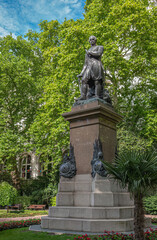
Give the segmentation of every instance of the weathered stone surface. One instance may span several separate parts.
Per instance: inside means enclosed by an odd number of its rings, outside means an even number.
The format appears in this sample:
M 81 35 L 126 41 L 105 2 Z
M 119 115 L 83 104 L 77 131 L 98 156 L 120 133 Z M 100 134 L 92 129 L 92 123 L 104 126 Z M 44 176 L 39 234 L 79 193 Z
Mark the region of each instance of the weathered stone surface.
M 49 209 L 49 217 L 42 217 L 42 228 L 82 232 L 101 233 L 105 230 L 112 231 L 124 232 L 133 230 L 133 220 L 134 206 L 127 189 L 122 189 L 119 183 L 115 182 L 109 178 L 104 178 L 97 175 L 93 178 L 91 176 L 92 168 L 91 163 L 93 156 L 93 146 L 96 139 L 99 139 L 102 145 L 102 149 L 104 160 L 111 162 L 115 156 L 116 148 L 116 124 L 121 120 L 121 116 L 115 113 L 112 107 L 105 105 L 100 100 L 96 100 L 87 104 L 86 104 L 73 107 L 71 112 L 62 115 L 70 122 L 70 141 L 74 148 L 74 154 L 76 162 L 77 173 L 72 179 L 61 177 L 58 189 L 57 200 L 57 206 Z
M 72 206 L 74 205 L 74 201 L 73 192 L 68 192 L 62 193 L 64 192 L 60 192 L 57 194 L 56 203 L 57 201 L 57 206 Z
M 90 174 L 79 174 L 81 175 L 76 175 L 73 179 L 61 178 L 60 182 L 59 191 L 57 198 L 57 206 L 49 208 L 49 216 L 46 218 L 42 218 L 42 227 L 52 229 L 77 231 L 82 232 L 104 232 L 104 230 L 113 231 L 129 231 L 133 229 L 133 224 L 134 206 L 129 194 L 126 189 L 121 189 L 121 187 L 118 183 L 114 181 L 109 178 L 104 178 L 97 175 L 93 180 Z
M 91 162 L 93 155 L 93 145 L 96 139 L 100 139 L 102 146 L 103 155 L 105 160 L 110 162 L 113 161 L 115 154 L 117 142 L 116 141 L 116 124 L 121 120 L 121 116 L 116 113 L 112 108 L 103 104 L 101 101 L 97 100 L 87 104 L 77 106 L 72 108 L 72 111 L 67 113 L 63 114 L 64 118 L 70 122 L 70 141 L 74 148 L 74 153 L 76 161 L 77 174 L 91 174 Z
M 67 218 L 71 217 L 70 218 L 95 219 L 118 219 L 133 218 L 134 210 L 134 206 L 122 207 L 79 207 L 66 207 L 61 206 L 59 207 L 50 207 L 49 210 L 49 217 L 54 217 L 61 218 L 59 217 Z
M 91 206 L 114 206 L 132 206 L 134 204 L 132 200 L 130 198 L 130 194 L 128 193 L 118 193 L 107 192 L 103 193 L 92 193 L 91 196 Z
M 78 219 L 70 218 L 54 218 L 46 217 L 42 219 L 42 228 L 56 229 L 59 230 L 69 230 L 83 232 L 90 232 L 97 233 L 106 231 L 104 230 L 111 231 L 114 229 L 114 231 L 121 232 L 131 231 L 133 228 L 133 221 L 132 217 L 131 219 L 82 219 L 76 218 Z
M 119 206 L 133 206 L 133 202 L 130 198 L 130 194 L 127 191 L 127 189 L 122 189 L 119 183 L 112 180 L 112 179 L 100 177 L 98 174 L 93 180 L 89 174 L 79 174 L 81 175 L 76 175 L 73 179 L 69 180 L 65 179 L 67 178 L 61 180 L 59 186 L 59 192 L 57 195 L 57 205 L 60 206 L 89 206 L 87 207 L 94 206 L 100 207 Z

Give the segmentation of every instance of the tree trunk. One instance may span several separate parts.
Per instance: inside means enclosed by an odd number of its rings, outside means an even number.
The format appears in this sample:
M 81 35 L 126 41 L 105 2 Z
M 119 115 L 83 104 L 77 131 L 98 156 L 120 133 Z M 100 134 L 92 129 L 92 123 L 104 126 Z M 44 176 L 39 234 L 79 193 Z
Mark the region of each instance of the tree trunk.
M 135 210 L 134 211 L 134 225 L 135 239 L 138 240 L 143 240 L 145 239 L 144 232 L 144 216 L 143 199 L 143 195 L 141 194 L 135 194 L 134 197 Z
M 9 213 L 9 206 L 7 206 L 7 213 Z
M 14 169 L 15 170 L 11 171 L 11 175 L 14 187 L 19 191 L 21 187 L 20 184 L 21 186 L 20 181 L 20 175 L 18 170 L 17 167 L 18 166 L 14 167 Z

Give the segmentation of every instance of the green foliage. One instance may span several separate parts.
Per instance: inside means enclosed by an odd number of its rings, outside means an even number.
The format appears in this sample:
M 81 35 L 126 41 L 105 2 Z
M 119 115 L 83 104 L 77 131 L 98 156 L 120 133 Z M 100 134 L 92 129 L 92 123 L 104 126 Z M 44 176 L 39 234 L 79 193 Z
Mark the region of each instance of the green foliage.
M 18 196 L 15 201 L 15 204 L 21 204 L 24 209 L 26 209 L 30 204 L 31 198 L 28 196 Z
M 140 195 L 140 194 L 144 195 L 150 190 L 156 187 L 157 183 L 157 173 L 156 175 L 157 167 L 157 153 L 154 151 L 144 151 L 126 150 L 126 151 L 119 153 L 115 160 L 115 162 L 113 163 L 104 162 L 105 168 L 107 169 L 108 173 L 112 175 L 114 179 L 120 180 L 121 183 L 123 188 L 128 187 L 129 192 L 134 196 L 135 195 Z
M 21 186 L 22 194 L 29 196 L 30 202 L 32 204 L 43 204 L 50 205 L 50 201 L 53 195 L 54 196 L 55 196 L 57 192 L 57 183 L 53 183 L 51 182 L 51 178 L 47 176 L 40 176 L 36 179 L 27 180 L 23 180 Z M 26 198 L 27 200 L 27 197 Z
M 0 185 L 0 205 L 2 206 L 6 206 L 14 204 L 15 200 L 17 196 L 17 190 L 6 182 L 2 182 Z
M 104 165 L 109 174 L 116 180 L 120 181 L 123 188 L 127 188 L 134 200 L 135 207 L 134 212 L 134 225 L 135 239 L 144 239 L 144 216 L 143 197 L 151 190 L 157 186 L 157 152 L 153 151 L 144 151 L 126 150 L 126 151 L 119 153 L 115 160 L 116 161 L 112 163 L 104 162 Z
M 43 215 L 47 215 L 48 213 L 48 211 L 46 210 L 23 210 L 25 209 L 19 210 L 12 210 L 9 212 L 5 211 L 7 210 L 0 209 L 0 216 L 1 220 L 3 218 L 10 218 L 25 217 L 29 217 Z
M 39 219 L 30 219 L 26 220 L 17 221 L 1 222 L 0 225 L 0 231 L 11 229 L 16 228 L 20 228 L 27 227 L 33 225 L 37 225 L 41 223 L 41 220 Z
M 10 35 L 0 39 L 0 163 L 5 164 L 6 167 L 12 167 L 16 165 L 16 158 L 26 150 L 26 148 L 30 141 L 30 137 L 28 133 L 29 127 L 33 120 L 35 116 L 36 110 L 38 106 L 38 100 L 40 95 L 41 89 L 41 83 L 40 78 L 42 75 L 40 67 L 42 63 L 42 61 L 38 53 L 39 53 L 37 47 L 36 49 L 27 41 L 20 37 L 15 39 Z
M 51 198 L 50 203 L 51 206 L 56 206 L 56 196 L 55 196 Z
M 106 74 L 106 81 L 110 80 L 111 84 L 108 88 L 112 97 L 114 106 L 117 111 L 124 116 L 124 124 L 126 129 L 129 130 L 132 140 L 135 135 L 142 139 L 142 145 L 151 146 L 156 143 L 156 133 L 152 126 L 156 123 L 156 96 L 155 92 L 157 88 L 156 81 L 156 70 L 157 64 L 156 60 L 157 48 L 157 8 L 144 0 L 139 1 L 127 0 L 112 1 L 96 0 L 86 2 L 84 19 L 75 21 L 71 20 L 65 20 L 61 25 L 56 21 L 44 21 L 40 23 L 41 31 L 38 35 L 38 39 L 37 44 L 41 50 L 44 59 L 43 68 L 47 75 L 44 79 L 44 86 L 43 94 L 40 99 L 40 105 L 34 123 L 30 126 L 30 131 L 37 153 L 42 154 L 43 158 L 46 158 L 47 154 L 52 157 L 54 164 L 53 169 L 56 169 L 62 158 L 63 153 L 69 147 L 69 125 L 63 120 L 62 113 L 69 111 L 74 101 L 74 97 L 79 97 L 79 92 L 76 74 L 80 73 L 84 63 L 85 49 L 89 48 L 88 37 L 95 34 L 98 39 L 98 44 L 104 45 L 104 53 L 102 59 Z M 33 41 L 35 33 L 29 32 L 29 41 Z
M 98 39 L 98 44 L 104 45 L 104 53 L 102 59 L 105 71 L 106 78 L 106 86 L 109 90 L 112 98 L 114 107 L 116 111 L 124 116 L 122 129 L 119 132 L 119 141 L 122 145 L 119 149 L 124 149 L 129 141 L 134 144 L 135 149 L 153 146 L 157 146 L 156 132 L 157 120 L 156 104 L 157 78 L 157 63 L 156 59 L 157 51 L 157 8 L 152 2 L 145 0 L 136 1 L 132 0 L 120 0 L 116 1 L 110 0 L 86 0 L 84 19 L 78 20 L 65 20 L 62 24 L 56 20 L 40 22 L 40 33 L 29 31 L 26 36 L 28 40 L 18 37 L 14 40 L 10 35 L 0 39 L 0 157 L 0 162 L 10 168 L 16 164 L 17 156 L 21 156 L 23 152 L 36 149 L 36 154 L 40 154 L 40 159 L 45 162 L 45 170 L 52 159 L 53 165 L 52 176 L 53 184 L 58 181 L 58 167 L 62 160 L 63 154 L 69 147 L 69 125 L 62 116 L 63 113 L 69 111 L 74 102 L 74 97 L 80 96 L 77 78 L 76 76 L 80 73 L 84 63 L 85 49 L 89 48 L 88 39 L 90 35 L 95 35 Z M 107 81 L 111 81 L 108 86 Z
M 10 218 L 25 217 L 29 217 L 43 215 L 47 215 L 48 213 L 48 211 L 46 210 L 13 210 L 15 211 L 11 210 L 10 212 L 6 212 L 6 210 L 1 210 L 0 208 L 0 216 L 1 220 L 3 218 Z
M 0 183 L 3 182 L 7 182 L 11 185 L 13 185 L 12 179 L 10 173 L 5 171 L 0 171 Z
M 52 183 L 48 183 L 50 184 L 47 186 L 48 187 L 44 189 L 44 193 L 42 197 L 43 202 L 50 206 L 52 202 L 52 200 L 54 197 L 53 203 L 55 207 L 55 202 L 56 204 L 55 200 L 58 188 L 58 186 L 56 182 L 54 186 Z M 53 195 L 53 198 L 52 197 Z
M 24 228 L 20 229 L 17 228 L 17 229 L 10 230 L 1 232 L 2 239 L 5 240 L 15 240 L 19 239 L 32 240 L 36 240 L 36 239 L 40 240 L 44 239 L 45 240 L 77 240 L 81 239 L 88 240 L 113 240 L 111 239 L 118 240 L 132 240 L 134 239 L 134 235 L 133 234 L 129 234 L 129 235 L 119 233 L 111 232 L 107 232 L 105 231 L 103 235 L 100 235 L 90 236 L 86 234 L 82 235 L 64 235 L 66 234 L 58 235 L 53 235 L 48 233 L 38 232 L 28 231 L 28 228 Z M 157 231 L 152 229 L 148 230 L 145 233 L 145 239 L 150 240 L 155 240 L 157 236 Z M 2 223 L 0 226 L 3 229 L 7 229 L 7 227 L 12 226 L 14 228 L 13 226 L 17 226 L 22 227 L 22 225 L 24 222 L 25 221 L 21 221 L 21 225 L 20 222 L 11 223 L 11 222 L 7 223 L 5 227 L 5 223 Z M 32 223 L 30 225 L 34 224 L 38 224 L 41 222 L 38 220 L 30 220 L 26 221 L 26 227 L 27 225 L 27 224 Z
M 150 142 L 155 142 L 157 148 L 157 133 L 156 135 L 157 131 L 157 116 L 156 111 L 152 111 L 154 110 L 150 111 L 148 112 L 150 113 L 148 113 L 146 121 L 147 121 L 146 124 L 146 131 L 145 135 L 152 141 Z
M 69 239 L 70 240 L 74 240 L 74 236 L 72 234 L 71 236 L 63 234 L 61 235 L 52 235 L 48 233 L 42 232 L 37 232 L 29 231 L 28 228 L 19 228 L 21 229 L 15 228 L 17 229 L 11 229 L 6 231 L 2 231 L 0 234 L 1 234 L 1 238 L 4 240 L 17 240 L 21 239 L 28 240 L 46 240 L 65 240 Z M 37 221 L 36 220 L 35 225 Z M 33 219 L 32 222 L 33 224 Z
M 157 195 L 152 196 L 146 197 L 144 199 L 144 205 L 146 213 L 146 214 L 157 215 Z
M 32 191 L 33 192 L 39 189 L 44 190 L 42 189 L 46 188 L 49 182 L 49 178 L 46 176 L 47 177 L 43 176 L 44 177 L 40 176 L 36 179 L 22 180 L 21 181 L 21 186 L 22 194 L 28 196 L 32 195 Z
M 126 149 L 129 150 L 131 149 L 137 151 L 142 150 L 140 151 L 145 151 L 145 149 L 151 149 L 152 144 L 152 140 L 150 139 L 140 137 L 139 134 L 136 133 L 127 129 L 123 126 L 120 126 L 117 131 L 118 150 L 118 151 L 122 152 L 126 150 Z
M 157 17 L 157 8 L 148 1 L 143 0 L 139 1 L 129 0 L 110 1 L 97 0 L 87 1 L 85 18 L 84 23 L 88 27 L 90 32 L 98 37 L 98 39 L 104 47 L 104 52 L 103 61 L 106 72 L 106 80 L 111 80 L 110 90 L 116 110 L 124 116 L 124 122 L 127 129 L 142 137 L 150 139 L 151 144 L 156 143 L 156 131 L 152 127 L 154 122 L 150 115 L 150 111 L 154 112 L 153 120 L 156 115 L 157 117 L 156 92 L 157 88 L 156 71 L 155 72 L 157 62 L 155 56 L 157 52 Z

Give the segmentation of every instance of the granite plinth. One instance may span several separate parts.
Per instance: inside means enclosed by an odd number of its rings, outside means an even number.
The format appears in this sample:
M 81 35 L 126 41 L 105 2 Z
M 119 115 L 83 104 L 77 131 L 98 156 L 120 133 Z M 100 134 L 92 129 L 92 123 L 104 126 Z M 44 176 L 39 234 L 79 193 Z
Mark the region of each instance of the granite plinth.
M 76 161 L 77 174 L 91 174 L 91 162 L 93 155 L 93 146 L 96 139 L 100 139 L 102 146 L 103 155 L 105 160 L 110 162 L 114 160 L 116 149 L 117 144 L 116 137 L 116 124 L 121 121 L 122 117 L 114 111 L 112 107 L 104 104 L 100 100 L 95 100 L 95 101 L 87 104 L 76 106 L 72 108 L 71 112 L 65 113 L 64 112 L 63 116 L 66 120 L 70 122 L 70 141 L 74 148 L 74 153 Z
M 97 233 L 105 231 L 115 231 L 120 232 L 133 230 L 133 226 L 134 204 L 130 197 L 130 196 L 126 189 L 122 189 L 119 183 L 114 181 L 109 178 L 104 178 L 97 175 L 93 180 L 90 174 L 81 174 L 76 176 L 72 179 L 68 179 L 61 177 L 59 187 L 59 191 L 57 195 L 57 207 L 49 207 L 49 215 L 46 217 L 42 217 L 42 221 L 41 225 L 43 229 L 56 229 L 60 230 L 86 232 L 93 232 Z
M 115 112 L 111 106 L 103 104 L 99 99 L 85 104 L 76 106 L 72 108 L 71 112 L 63 114 L 65 120 L 70 121 L 70 141 L 74 149 L 74 154 L 76 163 L 77 175 L 71 179 L 62 177 L 61 176 L 58 188 L 57 201 L 57 206 L 49 208 L 49 215 L 46 217 L 42 217 L 41 226 L 44 229 L 55 229 L 63 231 L 68 231 L 98 233 L 106 231 L 126 232 L 134 230 L 133 229 L 134 202 L 130 199 L 130 195 L 127 190 L 122 188 L 119 182 L 116 182 L 109 178 L 100 177 L 97 173 L 94 179 L 91 177 L 92 167 L 91 163 L 93 156 L 94 146 L 95 140 L 101 140 L 103 156 L 106 161 L 112 162 L 115 156 L 117 144 L 116 137 L 116 124 L 123 118 Z

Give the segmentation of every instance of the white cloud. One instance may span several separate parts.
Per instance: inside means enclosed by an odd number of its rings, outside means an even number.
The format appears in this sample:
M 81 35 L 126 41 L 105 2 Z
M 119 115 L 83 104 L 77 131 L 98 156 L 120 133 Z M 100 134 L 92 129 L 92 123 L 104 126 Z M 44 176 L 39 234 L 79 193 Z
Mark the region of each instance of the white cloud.
M 59 0 L 62 2 L 70 4 L 73 4 L 78 2 L 78 0 Z
M 9 34 L 9 32 L 5 29 L 1 27 L 0 28 L 0 37 L 2 37 Z
M 82 14 L 84 10 L 83 11 L 84 0 L 80 2 L 79 0 L 17 0 L 12 2 L 5 0 L 1 0 L 2 3 L 0 9 L 0 36 L 6 35 L 11 32 L 15 34 L 15 35 L 24 34 L 28 31 L 28 29 L 38 30 L 38 24 L 40 23 L 41 19 L 50 21 L 56 19 L 61 22 L 66 18 L 69 19 L 71 18 L 76 19 L 83 16 Z
M 6 8 L 6 4 L 2 4 L 0 8 L 0 35 L 3 36 L 9 34 L 11 33 L 9 32 L 18 32 L 19 28 L 19 24 L 18 19 L 15 13 L 15 9 L 11 9 L 11 12 L 10 9 Z
M 10 34 L 11 33 L 7 30 L 1 27 L 0 28 L 0 37 L 3 37 Z M 16 39 L 18 37 L 13 33 L 12 32 L 12 37 Z
M 65 6 L 62 11 L 63 13 L 64 11 L 65 15 L 70 13 L 72 10 L 69 6 Z

